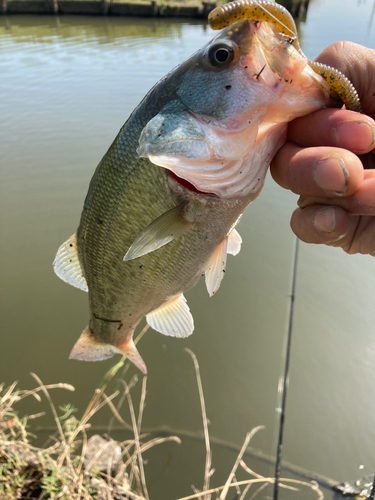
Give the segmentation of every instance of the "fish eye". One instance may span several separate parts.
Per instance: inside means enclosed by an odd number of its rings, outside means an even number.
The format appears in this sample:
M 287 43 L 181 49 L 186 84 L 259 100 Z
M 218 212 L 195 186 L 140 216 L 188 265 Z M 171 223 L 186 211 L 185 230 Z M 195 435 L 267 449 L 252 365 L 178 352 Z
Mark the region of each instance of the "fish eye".
M 231 43 L 222 41 L 213 44 L 208 48 L 207 53 L 207 59 L 210 65 L 216 68 L 224 67 L 230 64 L 234 60 L 236 55 L 238 51 L 238 47 Z

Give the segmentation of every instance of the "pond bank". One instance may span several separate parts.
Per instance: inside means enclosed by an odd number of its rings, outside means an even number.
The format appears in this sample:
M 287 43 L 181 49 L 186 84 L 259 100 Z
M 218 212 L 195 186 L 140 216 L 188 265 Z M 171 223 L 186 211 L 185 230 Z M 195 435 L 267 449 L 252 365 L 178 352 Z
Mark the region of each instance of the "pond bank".
M 129 16 L 148 17 L 178 17 L 202 19 L 206 19 L 209 12 L 218 5 L 225 2 L 207 1 L 200 2 L 196 0 L 188 1 L 158 1 L 152 0 L 151 2 L 141 1 L 129 2 L 105 0 L 0 0 L 0 15 L 15 14 L 52 14 L 97 15 Z M 293 15 L 299 16 L 307 11 L 309 0 L 286 0 L 278 2 L 291 11 Z
M 131 2 L 110 2 L 106 0 L 0 0 L 0 14 L 54 14 L 95 15 L 132 16 L 147 17 L 175 17 L 206 18 L 209 12 L 216 6 L 216 2 L 204 2 L 200 4 L 170 4 L 162 3 L 158 4 L 156 1 L 135 3 Z

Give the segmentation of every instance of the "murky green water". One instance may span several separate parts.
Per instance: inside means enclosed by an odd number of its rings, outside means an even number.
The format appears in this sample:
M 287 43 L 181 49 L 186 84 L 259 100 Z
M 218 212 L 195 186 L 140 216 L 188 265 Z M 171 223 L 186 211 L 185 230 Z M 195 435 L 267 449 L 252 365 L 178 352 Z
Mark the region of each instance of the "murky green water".
M 67 381 L 76 387 L 75 394 L 54 393 L 57 404 L 70 401 L 83 409 L 112 361 L 93 364 L 68 361 L 69 352 L 88 320 L 87 295 L 59 281 L 50 266 L 59 245 L 76 230 L 88 183 L 97 164 L 131 111 L 158 79 L 213 36 L 204 24 L 191 21 L 49 16 L 45 17 L 0 17 L 0 67 L 1 265 L 1 327 L 0 380 L 8 383 L 18 379 L 22 388 L 34 385 L 28 372 L 36 372 L 45 383 Z M 192 431 L 202 430 L 199 402 L 192 361 L 183 348 L 190 347 L 199 359 L 212 436 L 240 445 L 247 431 L 260 423 L 267 428 L 254 438 L 253 446 L 271 454 L 275 448 L 277 386 L 283 363 L 282 355 L 287 325 L 294 244 L 288 221 L 297 199 L 268 180 L 261 196 L 248 210 L 238 227 L 244 241 L 241 253 L 235 258 L 230 257 L 224 282 L 215 298 L 209 299 L 203 282 L 186 295 L 197 325 L 193 336 L 185 340 L 172 339 L 149 330 L 139 347 L 149 369 L 147 403 L 144 418 L 145 427 L 167 426 Z M 284 459 L 337 480 L 352 480 L 375 471 L 375 259 L 361 256 L 348 256 L 338 249 L 302 245 L 299 260 L 290 386 L 286 421 Z M 374 27 L 371 31 L 372 1 L 310 1 L 307 22 L 300 27 L 303 50 L 312 59 L 331 42 L 345 38 L 375 48 Z M 149 453 L 147 469 L 151 499 L 170 499 L 189 494 L 191 484 L 201 487 L 204 467 L 204 444 L 186 438 L 181 446 L 167 445 Z M 212 479 L 214 486 L 224 483 L 236 455 L 223 447 L 214 447 L 213 463 L 217 470 Z M 107 426 L 109 412 L 94 421 L 95 425 Z M 259 464 L 260 472 L 269 474 L 272 468 Z M 280 498 L 293 498 L 292 493 L 283 491 Z M 50 417 L 39 424 L 51 425 Z M 131 367 L 126 379 L 137 371 Z M 38 411 L 38 404 L 27 410 Z

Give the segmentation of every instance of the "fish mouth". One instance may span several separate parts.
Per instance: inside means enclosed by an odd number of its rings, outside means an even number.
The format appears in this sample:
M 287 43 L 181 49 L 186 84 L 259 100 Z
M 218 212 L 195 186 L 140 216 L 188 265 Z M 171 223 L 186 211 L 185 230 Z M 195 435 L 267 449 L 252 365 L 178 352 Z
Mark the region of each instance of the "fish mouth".
M 212 192 L 202 191 L 198 189 L 191 183 L 185 179 L 178 176 L 173 172 L 173 171 L 169 170 L 168 171 L 169 176 L 173 178 L 176 182 L 186 189 L 195 193 L 203 195 L 208 195 L 218 197 L 215 193 Z

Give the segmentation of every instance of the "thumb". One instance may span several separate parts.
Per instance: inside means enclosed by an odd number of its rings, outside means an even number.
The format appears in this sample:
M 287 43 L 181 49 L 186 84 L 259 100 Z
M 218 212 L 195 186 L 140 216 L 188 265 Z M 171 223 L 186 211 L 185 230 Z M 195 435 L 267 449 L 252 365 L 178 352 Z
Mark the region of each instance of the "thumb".
M 361 101 L 363 112 L 375 119 L 375 103 L 374 99 L 375 91 L 375 50 L 370 49 L 351 42 L 345 41 L 335 43 L 326 48 L 316 59 L 319 62 L 331 66 L 340 71 L 352 82 L 357 91 Z

